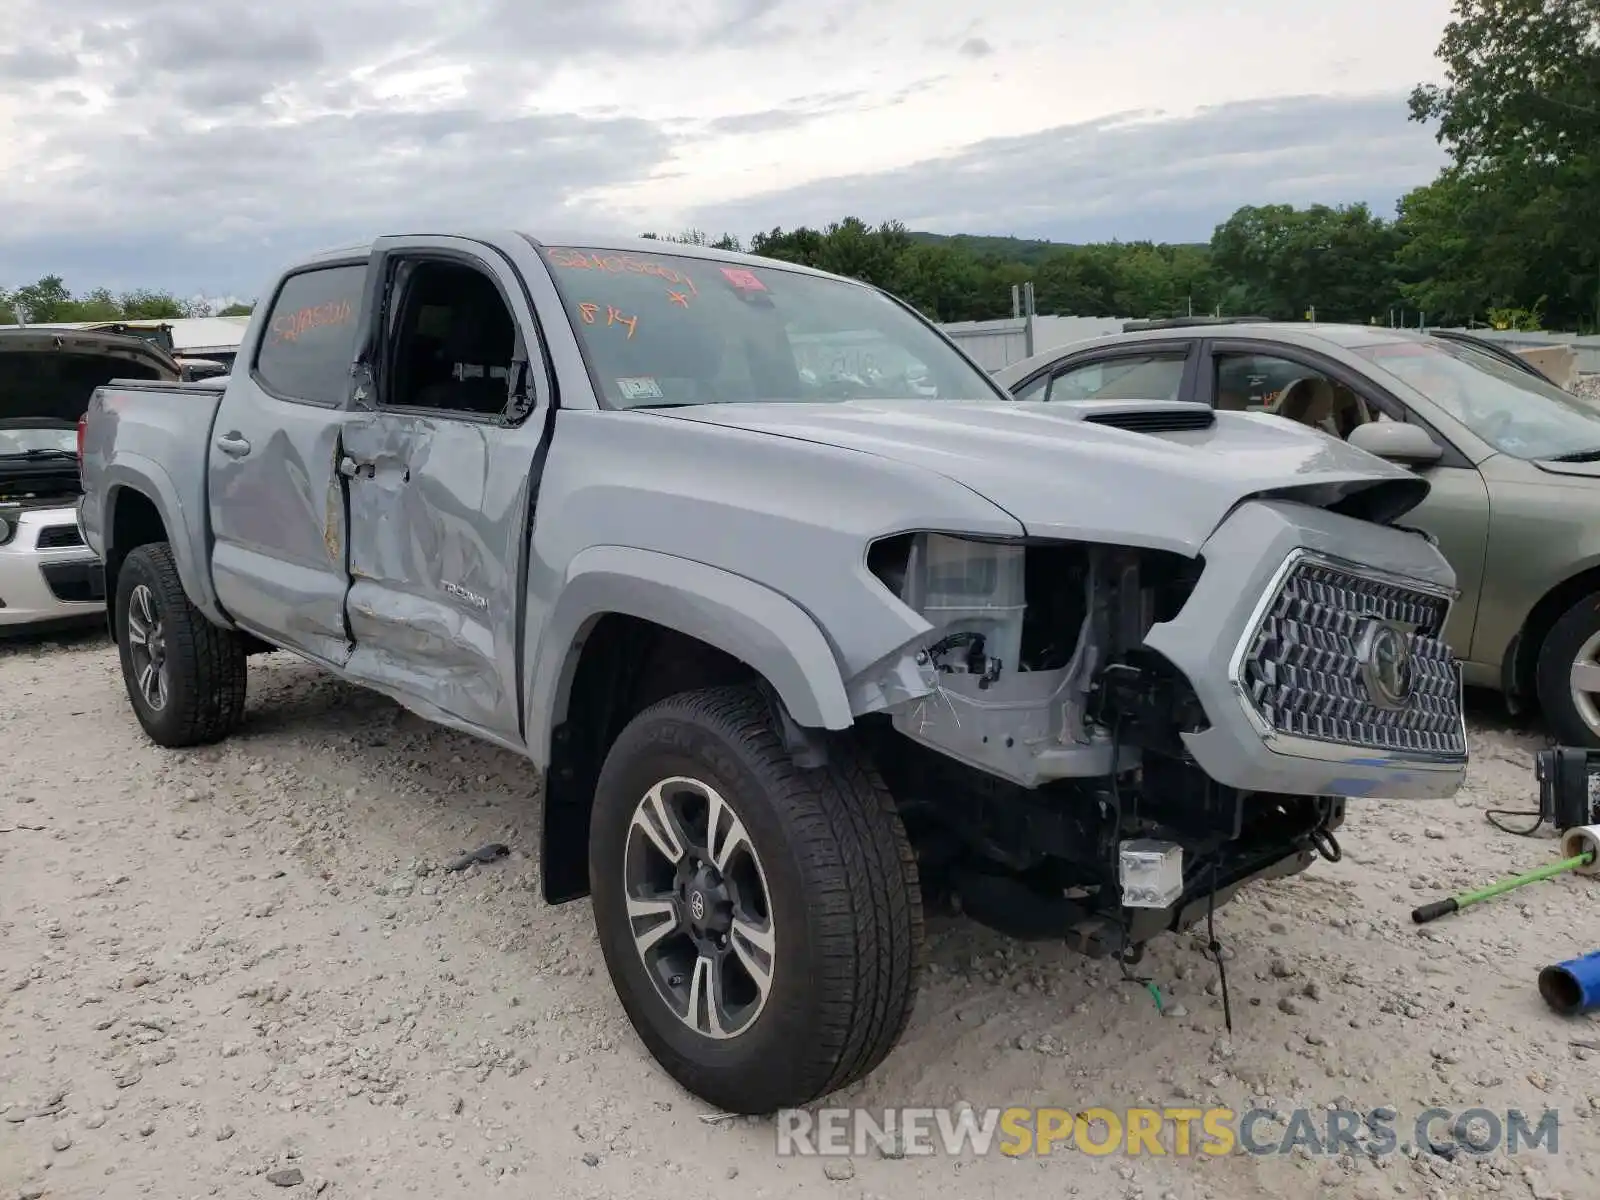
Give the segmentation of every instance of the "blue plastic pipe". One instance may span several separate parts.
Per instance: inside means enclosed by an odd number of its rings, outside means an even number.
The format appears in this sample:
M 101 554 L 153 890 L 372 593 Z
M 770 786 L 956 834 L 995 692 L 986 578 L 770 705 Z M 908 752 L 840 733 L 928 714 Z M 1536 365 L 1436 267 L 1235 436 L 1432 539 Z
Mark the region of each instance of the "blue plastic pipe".
M 1552 1009 L 1564 1015 L 1579 1015 L 1600 1010 L 1600 949 L 1582 956 L 1543 968 L 1538 977 L 1538 984 L 1541 994 Z

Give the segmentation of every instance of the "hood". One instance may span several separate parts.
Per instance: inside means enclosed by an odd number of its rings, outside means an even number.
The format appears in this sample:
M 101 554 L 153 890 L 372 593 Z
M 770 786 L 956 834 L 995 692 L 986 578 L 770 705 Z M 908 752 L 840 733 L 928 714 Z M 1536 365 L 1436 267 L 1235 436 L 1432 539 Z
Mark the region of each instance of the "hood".
M 177 381 L 181 373 L 177 363 L 159 347 L 139 337 L 88 331 L 28 327 L 0 330 L 0 422 L 22 419 L 44 419 L 72 426 L 86 410 L 93 389 L 115 378 Z
M 1427 497 L 1429 486 L 1422 477 L 1319 432 L 1267 414 L 1221 412 L 1200 428 L 1160 431 L 1160 421 L 1143 421 L 1139 432 L 1089 420 L 1106 409 L 1056 402 L 850 401 L 833 403 L 739 403 L 650 410 L 652 416 L 714 424 L 854 450 L 931 470 L 961 483 L 1014 516 L 1030 536 L 1106 542 L 1171 550 L 1193 556 L 1232 509 L 1248 498 L 1291 499 L 1387 524 Z M 1123 414 L 1206 410 L 1201 405 L 1118 405 Z
M 1600 480 L 1600 461 L 1575 461 L 1535 460 L 1533 466 L 1549 474 L 1581 479 Z

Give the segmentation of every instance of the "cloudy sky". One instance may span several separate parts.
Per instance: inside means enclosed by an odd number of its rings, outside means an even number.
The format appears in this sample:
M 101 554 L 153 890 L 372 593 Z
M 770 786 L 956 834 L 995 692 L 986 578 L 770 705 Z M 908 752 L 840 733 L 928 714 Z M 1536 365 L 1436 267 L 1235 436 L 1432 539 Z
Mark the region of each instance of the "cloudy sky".
M 1002 6 L 964 0 L 106 0 L 5 0 L 0 39 L 0 287 L 59 272 L 72 288 L 154 286 L 189 293 L 254 295 L 286 256 L 428 224 L 674 231 L 691 226 L 740 234 L 856 215 L 924 229 L 1056 238 L 1200 240 L 1241 203 L 1367 201 L 1387 212 L 1404 190 L 1430 179 L 1442 159 L 1430 131 L 1406 120 L 1405 92 L 1439 73 L 1433 56 L 1450 0 L 1345 0 L 1326 6 L 1267 0 L 1132 0 Z

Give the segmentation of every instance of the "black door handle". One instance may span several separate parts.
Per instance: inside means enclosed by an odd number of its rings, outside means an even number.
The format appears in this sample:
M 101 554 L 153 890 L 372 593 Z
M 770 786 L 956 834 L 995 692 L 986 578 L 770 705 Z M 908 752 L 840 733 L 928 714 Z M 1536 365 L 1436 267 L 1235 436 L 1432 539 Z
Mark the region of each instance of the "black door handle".
M 375 472 L 375 464 L 368 462 L 360 462 L 347 455 L 342 458 L 339 465 L 340 474 L 348 478 L 355 478 L 359 477 L 372 478 Z

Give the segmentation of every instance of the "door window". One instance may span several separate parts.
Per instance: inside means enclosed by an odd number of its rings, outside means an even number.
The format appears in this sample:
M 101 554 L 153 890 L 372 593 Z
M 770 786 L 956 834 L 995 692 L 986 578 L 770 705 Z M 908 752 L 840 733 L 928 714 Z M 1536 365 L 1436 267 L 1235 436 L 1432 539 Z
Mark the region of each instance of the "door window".
M 1359 425 L 1389 417 L 1355 391 L 1314 367 L 1285 357 L 1244 353 L 1218 355 L 1215 360 L 1215 407 L 1222 410 L 1269 412 L 1317 429 L 1343 440 Z
M 1215 393 L 1215 407 L 1228 411 L 1273 411 L 1280 391 L 1308 372 L 1307 368 L 1283 358 L 1256 354 L 1231 354 L 1218 357 Z
M 512 366 L 517 347 L 516 324 L 499 289 L 484 272 L 463 263 L 444 260 L 416 260 L 401 263 L 390 293 L 399 301 L 392 305 L 387 357 L 388 377 L 380 391 L 382 407 L 430 410 L 461 415 L 490 416 L 506 411 L 510 395 Z
M 1015 398 L 1020 401 L 1036 401 L 1046 399 L 1046 392 L 1052 378 L 1048 375 L 1041 375 L 1013 393 Z
M 332 406 L 343 404 L 349 384 L 356 329 L 368 267 L 363 263 L 303 270 L 288 277 L 277 293 L 256 355 L 254 372 L 260 385 L 282 399 Z
M 1051 382 L 1047 399 L 1053 401 L 1096 400 L 1179 400 L 1186 358 L 1184 351 L 1170 351 L 1145 355 L 1124 355 L 1072 367 L 1056 375 Z

